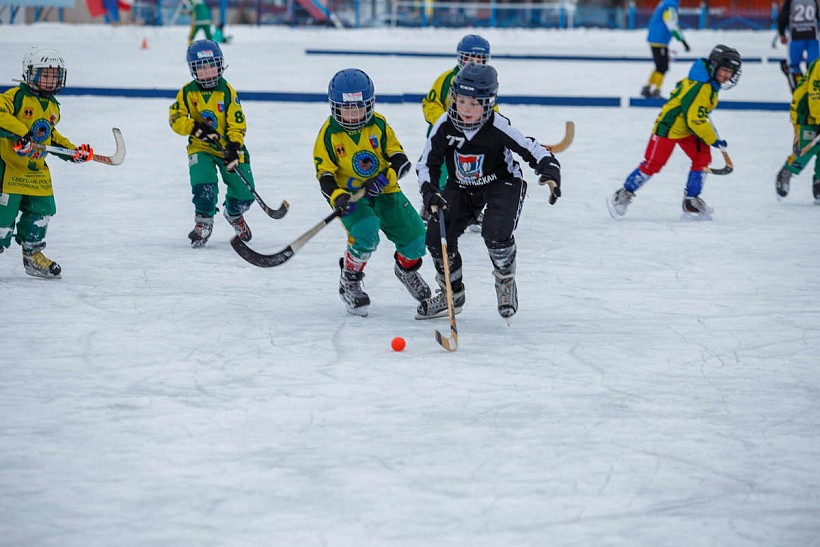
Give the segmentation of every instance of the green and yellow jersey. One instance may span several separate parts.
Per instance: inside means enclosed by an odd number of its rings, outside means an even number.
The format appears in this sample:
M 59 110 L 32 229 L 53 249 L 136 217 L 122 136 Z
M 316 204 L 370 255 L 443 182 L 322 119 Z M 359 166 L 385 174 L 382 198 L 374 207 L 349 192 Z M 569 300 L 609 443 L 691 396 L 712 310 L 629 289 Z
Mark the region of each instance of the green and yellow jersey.
M 179 90 L 175 101 L 169 109 L 169 123 L 174 132 L 189 137 L 187 151 L 189 155 L 199 152 L 206 152 L 221 158 L 221 154 L 205 142 L 189 136 L 196 121 L 208 124 L 221 135 L 221 145 L 225 149 L 228 140 L 240 144 L 244 151 L 244 137 L 247 129 L 246 120 L 236 90 L 221 77 L 216 86 L 210 89 L 203 89 L 193 80 Z
M 33 196 L 52 196 L 53 191 L 49 168 L 45 160 L 45 154 L 29 157 L 20 156 L 14 152 L 13 147 L 17 138 L 30 134 L 33 142 L 45 145 L 52 145 L 75 150 L 76 146 L 58 132 L 55 126 L 60 122 L 60 105 L 54 97 L 43 98 L 35 94 L 24 83 L 19 86 L 6 90 L 0 97 L 0 156 L 0 193 L 18 194 Z
M 669 99 L 664 105 L 654 124 L 653 131 L 655 135 L 672 139 L 679 139 L 694 135 L 698 137 L 711 146 L 719 139 L 708 119 L 709 114 L 718 104 L 718 87 L 710 78 L 704 60 L 698 60 L 693 67 L 688 77 L 679 81 Z
M 790 116 L 792 124 L 796 126 L 801 125 L 820 125 L 820 63 L 816 60 L 808 67 L 806 76 L 799 83 L 794 90 L 790 108 Z
M 456 67 L 443 73 L 436 79 L 428 93 L 422 101 L 423 115 L 428 124 L 428 131 L 447 110 L 448 106 L 447 101 L 451 84 L 453 79 L 459 73 L 459 66 Z
M 348 133 L 331 117 L 324 123 L 317 136 L 314 147 L 314 159 L 316 176 L 320 183 L 323 192 L 332 202 L 340 191 L 355 193 L 365 181 L 380 174 L 384 174 L 390 182 L 381 193 L 387 194 L 399 192 L 398 179 L 410 169 L 409 161 L 393 130 L 381 114 L 374 112 L 370 121 L 357 133 Z

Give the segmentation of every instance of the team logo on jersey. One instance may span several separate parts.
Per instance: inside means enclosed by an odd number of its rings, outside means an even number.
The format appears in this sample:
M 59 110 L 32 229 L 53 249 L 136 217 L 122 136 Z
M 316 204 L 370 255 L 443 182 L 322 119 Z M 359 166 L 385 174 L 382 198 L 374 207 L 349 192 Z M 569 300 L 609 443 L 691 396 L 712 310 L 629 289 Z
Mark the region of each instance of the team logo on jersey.
M 220 113 L 224 112 L 224 103 L 222 102 L 218 102 L 217 105 L 217 109 Z
M 44 119 L 37 119 L 32 125 L 30 129 L 31 136 L 35 142 L 42 143 L 50 137 L 52 130 L 52 125 Z
M 367 179 L 375 175 L 379 166 L 379 160 L 370 150 L 360 150 L 355 153 L 351 161 L 352 167 L 356 174 L 363 179 Z
M 25 108 L 23 112 L 23 117 L 26 118 L 32 118 L 33 116 L 33 109 L 29 108 Z
M 379 142 L 376 136 L 371 136 L 370 135 L 369 140 L 371 147 L 375 150 L 379 148 Z
M 476 181 L 482 177 L 483 170 L 484 154 L 462 154 L 456 151 L 455 154 L 455 161 L 457 169 L 457 177 L 461 183 L 470 183 Z
M 206 110 L 199 113 L 207 125 L 215 130 L 218 126 L 216 115 L 210 110 Z
M 338 158 L 342 158 L 346 157 L 346 152 L 345 148 L 343 144 L 336 144 L 334 148 L 335 154 L 336 154 Z

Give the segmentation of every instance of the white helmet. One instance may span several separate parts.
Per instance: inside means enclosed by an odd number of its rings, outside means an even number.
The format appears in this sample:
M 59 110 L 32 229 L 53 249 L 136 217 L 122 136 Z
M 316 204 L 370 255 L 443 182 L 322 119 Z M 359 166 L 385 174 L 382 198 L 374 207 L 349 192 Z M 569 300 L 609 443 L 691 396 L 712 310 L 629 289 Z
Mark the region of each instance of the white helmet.
M 64 60 L 55 49 L 33 46 L 24 57 L 22 64 L 23 70 L 23 80 L 32 91 L 42 96 L 49 96 L 57 93 L 65 87 L 67 73 Z M 43 69 L 55 68 L 57 73 L 49 73 L 43 80 Z

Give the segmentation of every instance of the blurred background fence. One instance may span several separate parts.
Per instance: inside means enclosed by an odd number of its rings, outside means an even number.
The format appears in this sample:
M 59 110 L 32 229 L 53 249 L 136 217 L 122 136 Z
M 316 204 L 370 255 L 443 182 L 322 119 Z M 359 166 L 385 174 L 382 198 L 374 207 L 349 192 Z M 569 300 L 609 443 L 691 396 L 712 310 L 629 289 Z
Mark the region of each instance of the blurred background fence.
M 496 0 L 470 1 L 440 0 L 206 0 L 212 12 L 214 23 L 263 25 L 278 24 L 297 26 L 322 25 L 350 28 L 392 26 L 413 27 L 439 27 L 566 28 L 589 27 L 624 29 L 639 29 L 645 27 L 658 0 L 538 0 L 528 2 Z M 39 21 L 130 23 L 149 25 L 189 24 L 189 0 L 0 0 L 0 24 L 29 23 Z M 683 29 L 761 29 L 774 28 L 779 4 L 770 0 L 680 0 L 680 24 Z

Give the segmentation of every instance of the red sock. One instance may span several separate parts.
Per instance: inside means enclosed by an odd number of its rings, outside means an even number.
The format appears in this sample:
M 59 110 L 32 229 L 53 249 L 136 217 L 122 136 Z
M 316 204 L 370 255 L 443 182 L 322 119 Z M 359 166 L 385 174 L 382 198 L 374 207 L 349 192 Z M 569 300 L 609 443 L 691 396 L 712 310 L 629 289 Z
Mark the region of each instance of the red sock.
M 396 252 L 394 257 L 397 263 L 405 270 L 409 270 L 416 266 L 421 260 L 421 258 L 409 259 L 401 255 L 400 253 Z

